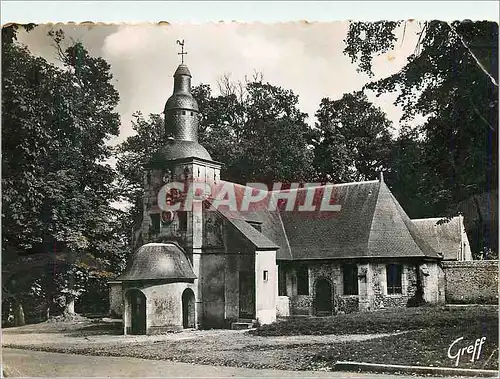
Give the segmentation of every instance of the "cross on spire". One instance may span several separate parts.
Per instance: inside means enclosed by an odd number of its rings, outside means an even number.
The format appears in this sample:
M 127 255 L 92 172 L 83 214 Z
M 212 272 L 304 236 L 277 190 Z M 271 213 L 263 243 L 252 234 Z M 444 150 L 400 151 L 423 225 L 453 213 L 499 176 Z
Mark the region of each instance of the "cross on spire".
M 178 40 L 177 39 L 176 43 L 181 46 L 181 52 L 177 54 L 180 55 L 181 55 L 181 64 L 185 63 L 184 62 L 184 55 L 187 55 L 187 52 L 184 52 L 184 38 L 182 41 Z

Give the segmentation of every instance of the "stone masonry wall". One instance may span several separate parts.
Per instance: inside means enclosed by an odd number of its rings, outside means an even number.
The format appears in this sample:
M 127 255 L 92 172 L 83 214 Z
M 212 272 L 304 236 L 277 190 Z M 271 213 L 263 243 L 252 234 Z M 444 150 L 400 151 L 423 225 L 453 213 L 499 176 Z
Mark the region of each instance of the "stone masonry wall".
M 446 283 L 445 294 L 447 303 L 470 304 L 498 304 L 498 260 L 486 261 L 486 260 L 481 261 L 442 262 L 442 266 L 445 276 Z
M 155 285 L 147 284 L 137 284 L 125 283 L 122 289 L 126 296 L 127 292 L 131 289 L 135 289 L 141 291 L 144 295 L 146 299 L 146 334 L 160 334 L 166 332 L 180 330 L 183 328 L 182 296 L 184 290 L 189 289 L 193 290 L 193 283 L 168 283 Z M 128 333 L 130 332 L 131 322 L 131 306 L 127 301 L 124 305 L 124 326 Z
M 415 296 L 417 288 L 417 270 L 423 270 L 426 274 L 422 274 L 424 295 L 426 301 L 432 303 L 440 303 L 439 275 L 441 271 L 437 263 L 429 262 L 425 265 L 417 265 L 404 262 L 398 262 L 403 265 L 402 280 L 402 294 L 387 294 L 386 262 L 374 263 L 358 263 L 358 288 L 359 295 L 345 295 L 343 288 L 343 275 L 341 262 L 308 263 L 309 277 L 309 295 L 298 295 L 296 287 L 296 274 L 293 268 L 287 274 L 287 294 L 290 299 L 290 314 L 295 315 L 315 315 L 314 307 L 315 289 L 316 282 L 320 279 L 326 279 L 331 283 L 333 292 L 333 314 L 350 313 L 365 310 L 374 310 L 382 308 L 406 307 L 409 300 Z
M 336 295 L 335 298 L 335 312 L 343 314 L 351 313 L 359 311 L 359 296 L 351 295 L 342 296 Z
M 123 301 L 122 286 L 122 282 L 109 282 L 109 294 L 110 312 L 110 316 L 114 318 L 121 318 L 123 314 Z
M 386 263 L 374 264 L 376 263 L 371 263 L 369 271 L 369 280 L 371 284 L 372 291 L 369 295 L 370 301 L 370 309 L 388 308 L 395 307 L 406 307 L 408 300 L 414 296 L 416 291 L 417 285 L 415 266 L 411 265 L 403 264 L 402 281 L 402 293 L 392 295 L 387 293 Z

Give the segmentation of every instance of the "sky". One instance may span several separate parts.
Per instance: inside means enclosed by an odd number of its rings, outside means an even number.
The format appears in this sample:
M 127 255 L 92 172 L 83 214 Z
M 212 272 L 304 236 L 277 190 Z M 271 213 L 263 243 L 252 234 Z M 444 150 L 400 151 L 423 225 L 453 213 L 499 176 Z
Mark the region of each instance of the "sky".
M 400 70 L 405 64 L 408 56 L 413 53 L 418 39 L 419 22 L 407 22 L 404 39 L 402 27 L 396 31 L 399 38 L 394 50 L 375 58 L 373 66 L 375 77 L 371 78 L 356 71 L 357 66 L 343 52 L 346 35 L 349 26 L 348 22 L 238 23 L 234 22 L 176 23 L 161 25 L 151 23 L 112 25 L 41 25 L 29 33 L 21 32 L 18 40 L 25 45 L 35 54 L 55 62 L 55 50 L 46 32 L 55 27 L 64 29 L 67 41 L 75 40 L 81 41 L 91 54 L 103 57 L 110 65 L 114 77 L 113 82 L 120 95 L 120 102 L 117 109 L 121 117 L 120 136 L 110 142 L 115 145 L 134 133 L 131 127 L 132 114 L 139 110 L 145 115 L 162 112 L 165 103 L 173 89 L 173 74 L 180 61 L 178 39 L 185 41 L 185 61 L 193 75 L 192 84 L 210 84 L 214 94 L 218 94 L 217 82 L 226 73 L 235 81 L 250 77 L 255 71 L 263 73 L 266 82 L 292 90 L 298 95 L 300 109 L 309 115 L 308 122 L 312 125 L 316 121 L 314 116 L 322 98 L 339 99 L 343 94 L 362 89 L 363 85 L 375 79 L 386 77 Z M 378 98 L 368 92 L 369 99 L 382 109 L 393 122 L 397 133 L 401 109 L 392 105 L 396 95 L 385 95 Z

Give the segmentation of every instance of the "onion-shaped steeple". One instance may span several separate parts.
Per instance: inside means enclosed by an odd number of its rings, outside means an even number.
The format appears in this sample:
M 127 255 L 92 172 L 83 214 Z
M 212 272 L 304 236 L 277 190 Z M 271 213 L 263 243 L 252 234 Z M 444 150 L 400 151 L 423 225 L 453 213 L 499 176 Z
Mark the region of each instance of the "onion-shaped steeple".
M 178 66 L 174 76 L 174 88 L 172 96 L 167 100 L 164 111 L 165 115 L 165 124 L 167 137 L 172 137 L 176 140 L 192 141 L 197 142 L 198 138 L 198 116 L 199 110 L 198 105 L 191 93 L 191 73 L 186 65 L 182 64 Z
M 212 161 L 211 156 L 203 146 L 198 143 L 199 108 L 197 103 L 191 92 L 191 74 L 187 66 L 182 62 L 173 75 L 174 79 L 174 86 L 173 93 L 167 101 L 164 108 L 165 122 L 165 132 L 167 140 L 164 146 L 161 147 L 151 159 L 150 164 L 156 166 L 163 166 L 168 161 L 190 158 L 195 158 Z

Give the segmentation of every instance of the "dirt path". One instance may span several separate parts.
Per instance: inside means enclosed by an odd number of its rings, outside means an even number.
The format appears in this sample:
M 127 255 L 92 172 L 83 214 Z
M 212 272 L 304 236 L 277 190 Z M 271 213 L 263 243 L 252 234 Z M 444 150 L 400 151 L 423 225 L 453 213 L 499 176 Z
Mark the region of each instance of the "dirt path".
M 392 334 L 336 335 L 312 335 L 269 337 L 253 336 L 241 330 L 185 330 L 180 332 L 154 336 L 125 336 L 120 334 L 121 330 L 109 324 L 83 322 L 70 324 L 58 323 L 47 323 L 4 329 L 2 337 L 2 346 L 53 352 L 89 355 L 118 356 L 214 365 L 253 368 L 267 368 L 293 370 L 302 370 L 327 369 L 322 366 L 315 366 L 311 358 L 316 352 L 333 344 L 342 344 L 357 341 L 364 341 L 387 336 Z
M 179 332 L 153 336 L 139 335 L 130 335 L 94 334 L 86 330 L 83 324 L 81 330 L 61 330 L 61 332 L 47 331 L 33 331 L 26 327 L 9 328 L 3 331 L 3 344 L 13 346 L 38 345 L 45 345 L 54 343 L 73 344 L 78 345 L 82 343 L 90 344 L 115 343 L 125 344 L 144 343 L 153 343 L 173 341 L 185 341 L 207 339 L 211 340 L 218 339 L 236 344 L 255 345 L 275 345 L 320 344 L 338 343 L 349 341 L 362 341 L 392 335 L 391 333 L 373 334 L 331 335 L 276 336 L 270 337 L 252 336 L 245 334 L 246 330 L 187 330 Z

